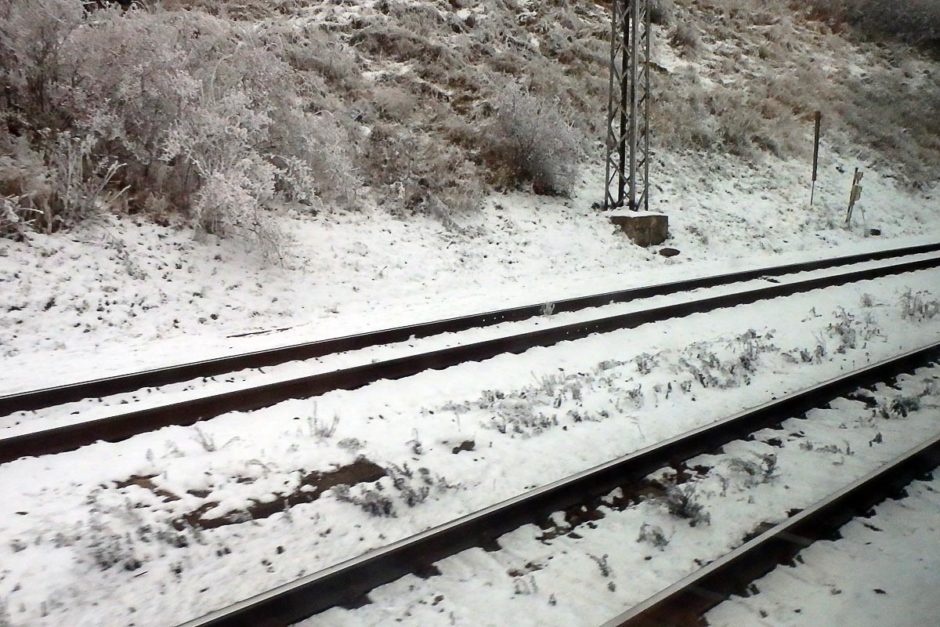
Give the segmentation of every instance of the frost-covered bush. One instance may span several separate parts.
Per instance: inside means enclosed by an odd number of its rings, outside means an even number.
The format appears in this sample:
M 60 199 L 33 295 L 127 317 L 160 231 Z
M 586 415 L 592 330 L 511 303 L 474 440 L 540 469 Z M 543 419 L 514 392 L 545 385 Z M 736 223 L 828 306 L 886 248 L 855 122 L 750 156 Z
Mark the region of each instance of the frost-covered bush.
M 920 410 L 922 405 L 920 398 L 916 396 L 909 396 L 899 395 L 889 400 L 881 401 L 878 406 L 878 412 L 881 417 L 885 419 L 905 418 L 911 413 Z
M 694 25 L 683 22 L 679 22 L 670 38 L 670 43 L 675 47 L 679 48 L 684 53 L 689 55 L 699 48 L 700 44 L 700 36 Z
M 394 211 L 405 214 L 424 213 L 438 216 L 448 220 L 453 214 L 465 213 L 478 208 L 482 200 L 483 188 L 478 171 L 458 147 L 425 133 L 414 133 L 396 125 L 379 123 L 372 129 L 366 154 L 366 162 L 372 185 L 383 191 L 380 199 Z
M 0 0 L 0 57 L 4 61 L 0 66 L 0 79 L 3 89 L 2 101 L 4 117 L 11 118 L 15 127 L 33 125 L 37 128 L 61 129 L 66 122 L 57 106 L 65 88 L 67 54 L 64 49 L 70 36 L 83 21 L 82 3 L 69 0 Z
M 80 3 L 67 0 L 0 0 L 0 51 L 5 59 L 0 75 L 0 117 L 7 122 L 0 140 L 0 194 L 4 201 L 4 224 L 30 224 L 23 215 L 36 215 L 32 222 L 49 230 L 71 226 L 105 205 L 119 211 L 175 210 L 191 216 L 201 231 L 244 236 L 266 254 L 278 253 L 281 237 L 270 218 L 271 209 L 284 202 L 315 208 L 350 202 L 360 183 L 354 165 L 355 143 L 337 116 L 308 107 L 337 104 L 322 95 L 328 82 L 341 83 L 352 59 L 327 36 L 290 37 L 283 26 L 248 27 L 198 11 L 105 9 L 83 14 Z
M 30 221 L 30 217 L 27 212 L 17 203 L 18 198 L 0 197 L 0 237 L 5 237 L 22 238 L 25 230 L 29 225 Z
M 653 24 L 667 25 L 672 21 L 675 8 L 674 0 L 649 0 L 650 19 Z
M 526 181 L 531 182 L 535 193 L 567 195 L 572 192 L 576 180 L 578 161 L 581 154 L 582 138 L 569 122 L 565 113 L 556 102 L 542 98 L 532 92 L 517 85 L 508 85 L 494 98 L 495 115 L 484 137 L 486 157 L 500 179 L 509 184 L 517 184 Z
M 652 86 L 656 105 L 651 112 L 655 132 L 653 140 L 673 149 L 722 150 L 754 160 L 766 152 L 781 157 L 793 156 L 805 149 L 801 142 L 804 132 L 799 116 L 808 114 L 818 104 L 817 97 L 797 87 L 798 79 L 786 76 L 776 78 L 745 88 L 739 85 L 724 86 L 703 82 L 694 71 L 687 70 L 670 76 L 652 75 Z M 798 80 L 809 81 L 813 78 L 801 72 Z
M 776 475 L 777 461 L 777 454 L 769 453 L 763 454 L 756 454 L 754 459 L 732 458 L 729 462 L 729 467 L 744 476 L 744 483 L 745 487 L 752 488 L 762 483 L 766 483 L 774 479 Z
M 395 517 L 393 500 L 379 489 L 369 488 L 360 488 L 357 493 L 353 493 L 350 487 L 346 485 L 339 485 L 332 489 L 337 500 L 355 505 L 372 516 L 379 517 Z M 380 485 L 376 484 L 376 488 Z
M 360 485 L 351 488 L 345 484 L 334 487 L 333 492 L 339 501 L 354 504 L 370 515 L 378 517 L 396 517 L 394 497 L 397 493 L 397 499 L 410 508 L 414 507 L 424 502 L 431 494 L 433 490 L 439 493 L 459 487 L 450 483 L 441 475 L 433 475 L 429 469 L 422 467 L 414 471 L 406 463 L 401 466 L 390 464 L 385 470 L 392 483 L 391 488 L 384 487 L 382 482 L 375 482 L 371 488 Z
M 670 541 L 660 526 L 643 523 L 641 527 L 637 538 L 637 542 L 646 542 L 663 551 Z

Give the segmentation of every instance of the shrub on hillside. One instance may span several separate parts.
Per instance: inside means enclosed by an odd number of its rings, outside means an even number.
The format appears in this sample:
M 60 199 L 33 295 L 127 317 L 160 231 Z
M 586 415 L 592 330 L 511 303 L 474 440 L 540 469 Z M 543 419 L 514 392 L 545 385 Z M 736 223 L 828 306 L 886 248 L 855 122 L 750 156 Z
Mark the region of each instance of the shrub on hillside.
M 652 23 L 665 26 L 671 23 L 675 9 L 674 0 L 649 0 L 650 19 Z
M 684 54 L 689 55 L 700 47 L 700 37 L 696 28 L 691 24 L 684 22 L 679 22 L 670 38 L 670 43 Z
M 794 95 L 802 92 L 787 90 L 793 80 L 785 77 L 748 89 L 735 85 L 726 86 L 704 84 L 693 71 L 685 71 L 672 76 L 653 75 L 652 87 L 656 104 L 651 110 L 655 141 L 669 148 L 684 150 L 722 150 L 751 159 L 758 159 L 764 152 L 780 157 L 793 156 L 806 148 L 799 141 L 805 133 L 805 128 L 801 127 L 798 115 L 811 111 L 812 95 Z
M 381 123 L 372 128 L 366 159 L 370 182 L 380 193 L 380 202 L 401 215 L 424 214 L 437 216 L 449 225 L 453 215 L 472 211 L 480 206 L 484 190 L 477 168 L 467 160 L 462 151 L 456 146 L 425 133 L 410 131 L 396 125 Z
M 500 91 L 493 103 L 495 114 L 483 138 L 486 157 L 500 182 L 516 185 L 522 182 L 531 182 L 535 193 L 569 195 L 574 187 L 583 139 L 569 122 L 557 103 L 543 99 L 531 92 L 516 85 L 510 85 Z

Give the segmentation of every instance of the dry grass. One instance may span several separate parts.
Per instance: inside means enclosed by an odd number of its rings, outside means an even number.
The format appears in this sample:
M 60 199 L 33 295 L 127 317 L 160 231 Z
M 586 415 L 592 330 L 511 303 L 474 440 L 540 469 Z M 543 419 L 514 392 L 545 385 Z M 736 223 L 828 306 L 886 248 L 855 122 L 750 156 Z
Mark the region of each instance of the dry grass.
M 794 8 L 782 0 L 676 0 L 673 23 L 664 30 L 674 50 L 688 60 L 686 69 L 654 72 L 654 141 L 669 149 L 721 150 L 755 160 L 765 153 L 783 157 L 803 156 L 809 144 L 813 111 L 823 110 L 827 141 L 849 154 L 863 150 L 865 158 L 916 188 L 928 187 L 940 179 L 937 112 L 940 72 L 925 54 L 904 44 L 881 41 L 877 46 L 841 37 L 839 24 L 821 22 L 818 6 Z M 861 75 L 851 71 L 846 63 L 850 58 L 869 71 Z M 690 32 L 697 33 L 697 39 L 690 41 Z M 930 24 L 926 17 L 916 23 Z M 921 33 L 933 32 L 930 26 Z

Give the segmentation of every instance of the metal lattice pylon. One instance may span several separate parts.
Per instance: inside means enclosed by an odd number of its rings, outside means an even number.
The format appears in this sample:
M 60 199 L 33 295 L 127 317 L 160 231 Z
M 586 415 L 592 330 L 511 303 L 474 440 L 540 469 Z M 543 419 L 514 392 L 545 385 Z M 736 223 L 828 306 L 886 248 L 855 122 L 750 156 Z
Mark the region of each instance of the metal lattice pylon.
M 608 115 L 607 116 L 605 209 L 627 206 L 634 210 L 649 208 L 649 157 L 650 57 L 651 29 L 649 0 L 612 0 L 612 17 Z

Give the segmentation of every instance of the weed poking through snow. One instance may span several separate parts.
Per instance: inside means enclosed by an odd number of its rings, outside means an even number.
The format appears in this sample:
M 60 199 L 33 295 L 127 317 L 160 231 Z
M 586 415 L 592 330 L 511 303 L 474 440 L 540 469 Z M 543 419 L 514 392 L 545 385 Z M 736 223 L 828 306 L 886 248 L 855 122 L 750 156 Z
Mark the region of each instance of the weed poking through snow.
M 433 491 L 440 493 L 450 489 L 456 489 L 459 485 L 449 483 L 444 477 L 432 474 L 428 468 L 423 467 L 413 470 L 406 464 L 401 465 L 391 464 L 385 469 L 387 477 L 391 480 L 391 490 L 381 481 L 376 481 L 371 488 L 360 484 L 352 488 L 345 485 L 336 486 L 333 490 L 338 500 L 353 504 L 374 517 L 396 517 L 395 501 L 403 502 L 407 507 L 412 508 L 426 501 Z
M 771 481 L 776 476 L 777 460 L 777 456 L 773 453 L 768 453 L 764 454 L 756 454 L 756 459 L 732 458 L 729 463 L 730 468 L 745 475 L 744 485 L 749 488 Z
M 882 401 L 879 405 L 877 410 L 880 416 L 885 419 L 890 419 L 905 418 L 911 413 L 921 409 L 921 399 L 917 396 L 897 396 L 890 400 Z
M 927 291 L 919 291 L 915 292 L 911 289 L 909 289 L 901 295 L 900 302 L 901 314 L 904 319 L 919 322 L 930 320 L 940 314 L 940 301 L 934 299 L 930 299 L 931 294 Z
M 699 502 L 696 488 L 692 483 L 676 486 L 669 486 L 662 500 L 671 515 L 688 521 L 691 527 L 710 525 L 710 515 L 705 509 L 704 505 Z
M 339 421 L 339 417 L 334 415 L 332 422 L 321 421 L 318 415 L 318 405 L 314 402 L 312 415 L 308 418 L 309 436 L 322 440 L 332 438 L 336 431 Z
M 663 550 L 669 543 L 669 538 L 666 537 L 664 531 L 658 526 L 645 523 L 641 526 L 636 542 L 644 542 L 650 544 L 654 547 Z

